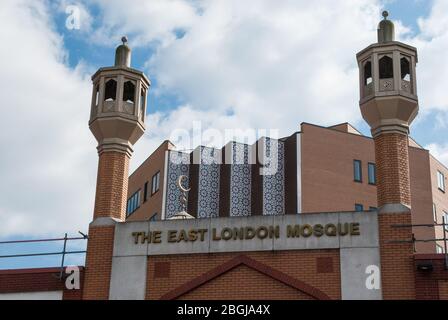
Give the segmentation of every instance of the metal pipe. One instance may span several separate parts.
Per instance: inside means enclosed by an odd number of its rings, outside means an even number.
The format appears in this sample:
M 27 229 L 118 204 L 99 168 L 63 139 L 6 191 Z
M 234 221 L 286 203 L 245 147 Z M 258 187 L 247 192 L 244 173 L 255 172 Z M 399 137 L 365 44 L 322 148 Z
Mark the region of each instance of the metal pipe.
M 60 238 L 44 239 L 26 240 L 22 240 L 4 241 L 0 241 L 0 244 L 5 244 L 24 243 L 43 242 L 59 241 L 68 240 L 84 240 L 87 238 L 83 237 L 75 237 L 71 238 Z
M 447 243 L 447 232 L 446 228 L 447 226 L 446 215 L 443 215 L 442 219 L 444 227 L 443 225 L 444 242 L 444 246 L 445 260 L 445 269 L 448 269 L 448 260 Z
M 62 279 L 63 273 L 64 264 L 65 258 L 66 249 L 67 239 L 67 233 L 65 233 L 64 240 L 62 256 L 61 266 L 60 275 L 60 277 L 58 278 Z
M 50 252 L 48 253 L 39 253 L 25 254 L 7 255 L 0 256 L 0 258 L 11 258 L 24 257 L 37 256 L 56 255 L 60 255 L 63 253 L 61 252 Z M 85 249 L 84 251 L 68 251 L 64 253 L 66 254 L 77 254 L 86 253 Z

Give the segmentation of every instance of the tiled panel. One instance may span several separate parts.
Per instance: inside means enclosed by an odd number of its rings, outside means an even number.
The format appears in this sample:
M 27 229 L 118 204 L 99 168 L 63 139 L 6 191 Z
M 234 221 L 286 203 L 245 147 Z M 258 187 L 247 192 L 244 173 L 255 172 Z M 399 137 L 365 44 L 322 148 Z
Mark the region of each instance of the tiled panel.
M 263 215 L 281 215 L 285 213 L 285 193 L 284 164 L 285 158 L 284 149 L 284 143 L 278 140 L 269 138 L 263 138 L 261 145 L 265 159 L 263 169 L 263 174 L 262 178 L 263 184 Z
M 167 180 L 166 210 L 165 217 L 169 218 L 182 210 L 181 204 L 180 202 L 181 192 L 177 186 L 177 179 L 182 175 L 189 176 L 189 170 L 190 156 L 189 154 L 175 151 L 170 151 L 169 154 Z M 183 183 L 185 187 L 189 188 L 189 179 L 185 179 Z
M 249 216 L 251 213 L 251 166 L 249 161 L 250 151 L 250 146 L 245 144 L 232 142 L 232 163 L 230 171 L 230 216 Z
M 219 217 L 219 203 L 220 181 L 221 150 L 202 146 L 195 150 L 195 152 L 200 152 L 200 157 L 201 161 L 199 165 L 198 175 L 199 173 L 198 182 L 198 203 L 197 218 L 202 218 Z

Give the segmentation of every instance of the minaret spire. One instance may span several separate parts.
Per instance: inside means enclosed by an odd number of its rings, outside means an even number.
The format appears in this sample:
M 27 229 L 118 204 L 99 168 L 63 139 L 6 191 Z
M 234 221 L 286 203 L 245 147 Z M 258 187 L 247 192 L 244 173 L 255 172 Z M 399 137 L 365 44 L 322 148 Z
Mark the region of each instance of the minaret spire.
M 389 15 L 388 11 L 383 11 L 382 15 L 384 19 L 379 23 L 378 28 L 378 43 L 383 43 L 395 41 L 395 30 L 394 23 L 391 21 L 387 19 Z

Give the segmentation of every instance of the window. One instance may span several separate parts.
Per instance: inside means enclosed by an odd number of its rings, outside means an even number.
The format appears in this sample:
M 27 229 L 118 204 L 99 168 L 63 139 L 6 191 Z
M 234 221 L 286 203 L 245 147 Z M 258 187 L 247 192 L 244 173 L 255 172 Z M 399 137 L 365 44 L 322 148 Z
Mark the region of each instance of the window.
M 368 183 L 374 185 L 376 184 L 376 167 L 374 163 L 368 163 Z
M 438 185 L 438 189 L 444 192 L 445 192 L 445 178 L 443 173 L 439 171 L 437 171 L 437 177 Z
M 152 221 L 156 221 L 157 219 L 157 212 L 153 214 L 149 220 Z
M 383 56 L 379 61 L 379 73 L 380 79 L 388 79 L 393 78 L 393 59 L 387 56 Z
M 139 190 L 136 192 L 128 199 L 127 204 L 127 208 L 126 212 L 127 216 L 131 215 L 134 212 L 139 208 L 140 204 L 140 190 Z
M 436 206 L 433 202 L 433 219 L 436 224 L 437 222 L 437 213 Z
M 410 64 L 408 59 L 403 57 L 400 61 L 401 61 L 401 79 L 406 81 L 410 81 Z
M 104 100 L 107 101 L 115 101 L 116 97 L 117 83 L 114 79 L 111 79 L 106 82 L 105 91 L 105 95 Z
M 95 88 L 95 106 L 98 106 L 99 102 L 99 86 L 98 84 Z
M 443 247 L 437 244 L 436 245 L 436 251 L 438 254 L 442 254 L 443 252 Z
M 131 81 L 127 81 L 124 83 L 123 96 L 123 101 L 130 103 L 134 103 L 135 99 L 135 86 Z
M 377 209 L 377 207 L 369 207 L 369 211 L 376 211 Z
M 160 171 L 156 173 L 152 178 L 151 195 L 155 194 L 159 189 L 160 179 Z
M 442 223 L 445 223 L 445 230 L 447 230 L 448 232 L 448 214 L 445 210 L 443 213 L 443 218 Z
M 145 182 L 144 186 L 143 201 L 144 202 L 148 201 L 147 200 L 148 188 L 148 182 Z
M 145 105 L 146 93 L 144 89 L 141 90 L 140 103 L 140 113 L 139 115 L 142 120 L 144 120 L 144 119 L 145 113 L 144 115 L 145 109 Z
M 364 211 L 364 208 L 362 204 L 355 204 L 355 210 L 356 212 L 360 212 Z
M 357 182 L 362 182 L 362 170 L 361 161 L 359 160 L 354 160 L 354 181 Z
M 373 82 L 372 75 L 372 63 L 369 61 L 365 63 L 364 68 L 364 85 L 368 85 Z

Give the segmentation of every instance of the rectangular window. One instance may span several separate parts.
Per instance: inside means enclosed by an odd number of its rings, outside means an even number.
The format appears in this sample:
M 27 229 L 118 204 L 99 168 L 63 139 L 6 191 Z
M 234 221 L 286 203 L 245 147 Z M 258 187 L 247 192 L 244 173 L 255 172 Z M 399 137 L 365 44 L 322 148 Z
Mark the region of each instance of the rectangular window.
M 369 207 L 369 211 L 376 211 L 377 209 L 377 207 Z
M 139 190 L 133 194 L 128 200 L 127 202 L 127 206 L 126 215 L 129 216 L 137 210 L 140 206 L 140 196 L 141 190 Z
M 437 177 L 439 191 L 440 190 L 442 191 L 445 192 L 445 178 L 443 173 L 439 171 L 437 171 Z
M 160 171 L 156 173 L 152 178 L 151 195 L 155 194 L 159 189 L 160 179 Z
M 157 219 L 157 213 L 155 213 L 151 216 L 150 221 L 156 221 Z
M 376 167 L 374 163 L 368 163 L 368 183 L 372 185 L 375 185 L 376 183 Z
M 144 186 L 143 201 L 144 202 L 148 201 L 147 200 L 148 190 L 148 182 L 145 182 Z
M 445 223 L 445 230 L 447 230 L 448 232 L 448 213 L 445 211 L 443 211 L 443 218 L 442 223 Z
M 361 161 L 359 160 L 354 160 L 354 181 L 357 182 L 362 182 L 362 168 Z
M 437 244 L 436 245 L 436 251 L 438 254 L 442 254 L 443 252 L 443 247 Z
M 437 215 L 436 204 L 433 203 L 433 220 L 436 224 L 437 222 Z
M 360 212 L 364 211 L 364 208 L 362 204 L 355 204 L 355 210 L 356 212 Z

